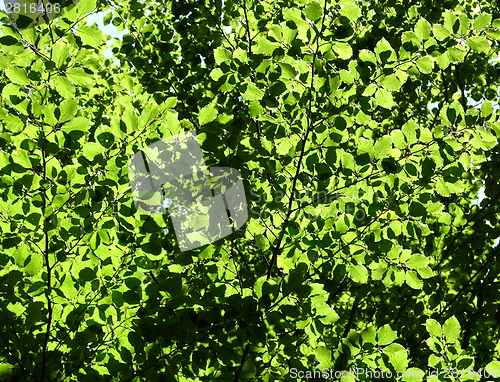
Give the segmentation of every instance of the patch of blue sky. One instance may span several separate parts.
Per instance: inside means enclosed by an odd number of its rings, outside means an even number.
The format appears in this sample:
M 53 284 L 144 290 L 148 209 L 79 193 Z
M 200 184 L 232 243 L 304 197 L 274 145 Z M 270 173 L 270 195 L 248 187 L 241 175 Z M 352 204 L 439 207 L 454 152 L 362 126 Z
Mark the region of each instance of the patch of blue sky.
M 120 62 L 114 58 L 111 50 L 111 46 L 113 42 L 113 38 L 120 40 L 124 35 L 128 33 L 128 30 L 118 31 L 117 27 L 112 24 L 104 25 L 103 19 L 108 13 L 112 12 L 112 8 L 107 11 L 103 12 L 99 12 L 95 14 L 90 15 L 86 20 L 86 25 L 92 25 L 95 23 L 102 32 L 106 35 L 110 35 L 112 38 L 109 40 L 107 42 L 108 49 L 103 52 L 104 56 L 112 59 L 118 67 Z

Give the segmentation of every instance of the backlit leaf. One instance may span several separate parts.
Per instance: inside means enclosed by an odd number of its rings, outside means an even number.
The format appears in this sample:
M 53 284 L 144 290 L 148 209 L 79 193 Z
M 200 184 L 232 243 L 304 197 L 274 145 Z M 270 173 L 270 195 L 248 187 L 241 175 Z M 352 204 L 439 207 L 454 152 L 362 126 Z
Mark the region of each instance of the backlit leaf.
M 394 105 L 393 97 L 392 96 L 387 90 L 383 89 L 378 89 L 375 94 L 375 98 L 378 104 L 382 107 L 387 109 L 391 109 Z
M 313 21 L 316 21 L 320 19 L 323 14 L 323 10 L 321 5 L 315 0 L 310 0 L 307 4 L 305 8 L 305 14 L 307 18 Z
M 456 317 L 452 315 L 448 320 L 447 319 L 443 325 L 443 333 L 448 343 L 453 342 L 459 338 L 460 334 L 460 325 Z

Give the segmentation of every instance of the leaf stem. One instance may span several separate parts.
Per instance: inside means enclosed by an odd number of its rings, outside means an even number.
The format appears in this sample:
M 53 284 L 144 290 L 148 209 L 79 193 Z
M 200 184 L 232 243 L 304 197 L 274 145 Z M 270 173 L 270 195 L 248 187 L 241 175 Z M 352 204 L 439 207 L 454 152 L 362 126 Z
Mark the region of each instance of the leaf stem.
M 47 275 L 47 287 L 45 293 L 47 300 L 47 308 L 48 312 L 47 323 L 42 351 L 42 359 L 41 382 L 43 382 L 45 378 L 47 367 L 47 349 L 50 335 L 52 320 L 52 314 L 53 310 L 51 298 L 51 287 L 52 289 L 51 270 L 49 255 L 49 236 L 48 232 L 49 228 L 46 215 L 45 217 L 47 205 L 47 193 L 44 187 L 44 196 L 42 199 L 42 216 L 44 220 L 44 224 L 43 228 L 44 232 L 45 246 L 43 253 Z M 42 177 L 45 182 L 47 182 L 47 163 L 45 150 L 44 146 L 46 142 L 42 125 L 41 129 L 42 145 L 41 149 L 42 153 L 43 171 Z

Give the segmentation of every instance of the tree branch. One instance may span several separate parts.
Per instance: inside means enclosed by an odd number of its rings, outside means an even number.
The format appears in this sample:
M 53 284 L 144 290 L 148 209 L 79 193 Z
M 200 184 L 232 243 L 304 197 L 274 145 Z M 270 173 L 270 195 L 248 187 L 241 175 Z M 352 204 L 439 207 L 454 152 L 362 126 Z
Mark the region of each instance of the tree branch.
M 455 72 L 457 80 L 461 93 L 461 103 L 465 114 L 467 111 L 467 100 L 466 100 L 464 84 L 463 83 L 460 76 L 460 69 L 461 64 L 457 64 L 456 66 L 455 64 Z
M 355 315 L 359 306 L 360 299 L 357 297 L 356 297 L 352 307 L 348 321 L 344 329 L 344 331 L 342 337 L 342 338 L 346 338 L 353 324 Z
M 44 190 L 44 195 L 42 201 L 42 216 L 44 219 L 43 226 L 45 242 L 45 248 L 43 253 L 47 275 L 47 287 L 45 293 L 47 300 L 47 307 L 48 311 L 47 324 L 44 341 L 42 349 L 42 359 L 41 382 L 45 380 L 47 357 L 47 349 L 50 335 L 52 320 L 52 310 L 53 312 L 51 297 L 51 269 L 49 257 L 49 233 L 48 235 L 49 228 L 47 220 L 48 219 L 45 215 L 47 204 L 47 195 L 45 187 Z M 45 149 L 42 145 L 43 176 L 42 177 L 45 182 L 47 182 L 47 176 L 46 172 L 47 168 L 47 163 Z M 42 126 L 41 131 L 41 135 L 43 144 L 44 146 L 46 142 Z
M 292 182 L 291 193 L 289 200 L 286 217 L 285 218 L 281 232 L 275 247 L 272 259 L 268 268 L 267 279 L 271 277 L 274 265 L 277 261 L 277 257 L 280 251 L 281 244 L 292 212 L 292 206 L 294 199 L 294 195 L 297 182 L 305 152 L 306 143 L 309 135 L 315 126 L 312 121 L 312 97 L 313 83 L 315 75 L 315 64 L 320 46 L 319 47 L 318 35 L 322 35 L 325 28 L 325 22 L 327 0 L 325 0 L 321 32 L 316 34 L 316 50 L 313 56 L 311 74 L 311 80 L 309 90 L 309 103 L 307 113 L 307 119 L 308 127 L 302 143 L 301 153 L 298 160 L 296 172 Z
M 243 0 L 243 7 L 245 19 L 247 36 L 248 40 L 248 58 L 250 61 L 251 57 L 251 44 L 252 42 L 250 34 L 250 28 L 248 19 L 247 14 L 246 0 Z
M 234 378 L 234 382 L 238 382 L 244 365 L 247 357 L 249 353 L 250 347 L 251 346 L 250 343 L 248 343 L 245 348 L 244 350 L 240 364 L 240 365 L 237 370 Z

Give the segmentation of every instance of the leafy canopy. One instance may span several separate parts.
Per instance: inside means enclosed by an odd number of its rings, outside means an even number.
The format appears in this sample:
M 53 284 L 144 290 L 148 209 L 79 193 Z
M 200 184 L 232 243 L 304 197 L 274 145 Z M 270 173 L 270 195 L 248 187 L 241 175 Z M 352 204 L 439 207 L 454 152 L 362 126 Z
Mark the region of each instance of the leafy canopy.
M 425 375 L 429 368 L 465 370 L 458 381 L 478 381 L 499 366 L 498 315 L 498 196 L 498 63 L 499 9 L 477 1 L 409 2 L 247 0 L 156 2 L 79 0 L 77 5 L 53 21 L 24 29 L 13 28 L 4 17 L 0 42 L 0 195 L 0 378 L 28 381 L 110 381 L 293 380 L 290 370 L 382 369 L 398 380 L 436 380 Z M 251 217 L 245 227 L 232 236 L 200 249 L 180 254 L 168 215 L 144 215 L 134 210 L 127 172 L 128 159 L 138 150 L 158 140 L 192 129 L 197 130 L 208 164 L 238 168 L 246 182 Z M 104 21 L 129 32 L 111 46 L 119 67 L 102 54 L 109 37 L 84 21 L 90 13 L 110 10 Z M 405 369 L 424 373 L 418 378 L 395 377 Z M 479 205 L 473 203 L 483 185 L 485 196 Z

